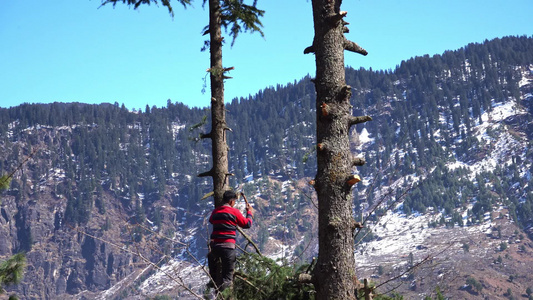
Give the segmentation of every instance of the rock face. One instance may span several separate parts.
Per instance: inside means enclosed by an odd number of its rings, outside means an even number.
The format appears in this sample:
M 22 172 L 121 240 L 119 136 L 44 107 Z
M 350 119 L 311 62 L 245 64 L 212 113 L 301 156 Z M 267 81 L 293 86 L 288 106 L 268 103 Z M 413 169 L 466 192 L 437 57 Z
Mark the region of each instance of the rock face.
M 117 280 L 121 279 L 133 270 L 132 261 L 132 254 L 105 243 L 105 239 L 113 240 L 119 244 L 124 240 L 120 236 L 119 228 L 105 231 L 97 228 L 98 224 L 89 224 L 83 227 L 71 227 L 60 220 L 61 212 L 64 208 L 65 204 L 63 199 L 55 199 L 45 196 L 46 187 L 38 200 L 25 201 L 21 200 L 17 203 L 14 196 L 3 196 L 2 218 L 0 218 L 0 256 L 5 257 L 20 251 L 26 251 L 28 263 L 23 282 L 14 289 L 23 299 L 56 299 L 77 294 L 85 290 L 94 291 L 107 289 Z M 123 220 L 114 220 L 114 224 L 120 224 Z
M 10 293 L 14 292 L 24 299 L 47 299 L 90 298 L 100 292 L 109 289 L 118 282 L 156 262 L 173 251 L 174 223 L 178 218 L 188 222 L 183 213 L 171 208 L 181 203 L 177 199 L 179 180 L 187 176 L 171 175 L 167 182 L 149 175 L 143 178 L 145 170 L 134 162 L 146 159 L 144 151 L 157 142 L 134 137 L 144 133 L 139 127 L 123 125 L 125 129 L 116 129 L 111 117 L 101 120 L 102 124 L 59 126 L 21 124 L 18 120 L 1 125 L 0 136 L 0 170 L 16 170 L 9 190 L 2 193 L 0 211 L 0 261 L 18 252 L 26 252 L 27 264 L 23 280 L 19 285 L 6 288 Z M 115 109 L 107 106 L 97 106 L 102 111 L 109 112 Z M 115 154 L 123 158 L 131 159 L 131 163 L 119 162 Z M 122 135 L 116 139 L 108 139 L 111 133 Z M 47 111 L 47 106 L 34 106 L 43 111 Z M 154 164 L 153 169 L 158 172 L 164 172 Z M 123 109 L 124 116 L 132 113 Z M 78 107 L 65 105 L 58 108 Z M 134 174 L 128 179 L 125 173 Z

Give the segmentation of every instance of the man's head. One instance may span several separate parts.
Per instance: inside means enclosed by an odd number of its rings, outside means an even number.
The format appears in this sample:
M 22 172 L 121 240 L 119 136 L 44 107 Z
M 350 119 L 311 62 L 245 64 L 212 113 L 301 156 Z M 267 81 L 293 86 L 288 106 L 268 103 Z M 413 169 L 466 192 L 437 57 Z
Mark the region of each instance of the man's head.
M 237 198 L 237 196 L 233 191 L 227 190 L 229 191 L 224 192 L 223 197 L 223 202 L 226 204 L 228 204 L 233 207 Z

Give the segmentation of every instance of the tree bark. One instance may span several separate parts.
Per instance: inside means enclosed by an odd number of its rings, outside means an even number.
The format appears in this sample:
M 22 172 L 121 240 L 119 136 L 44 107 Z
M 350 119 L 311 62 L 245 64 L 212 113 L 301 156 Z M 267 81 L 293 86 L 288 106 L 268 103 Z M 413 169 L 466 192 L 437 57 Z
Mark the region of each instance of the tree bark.
M 317 293 L 317 299 L 356 299 L 357 278 L 355 273 L 354 240 L 355 221 L 352 216 L 353 203 L 350 188 L 358 181 L 352 173 L 353 166 L 364 163 L 359 159 L 356 164 L 350 152 L 349 141 L 349 131 L 354 122 L 350 106 L 351 87 L 347 86 L 345 80 L 344 51 L 347 43 L 344 34 L 346 30 L 342 19 L 347 13 L 340 11 L 341 0 L 312 0 L 315 35 L 312 46 L 304 50 L 308 53 L 314 52 L 316 59 L 316 72 L 315 87 L 317 95 L 316 106 L 317 116 L 317 144 L 319 145 L 317 153 L 317 173 L 313 184 L 318 195 L 319 217 L 319 252 L 317 264 L 314 270 L 315 286 Z
M 224 70 L 222 64 L 222 48 L 221 21 L 221 9 L 219 0 L 209 0 L 209 21 L 210 43 L 210 76 L 211 98 L 211 109 L 212 127 L 210 135 L 212 142 L 212 157 L 213 165 L 210 176 L 212 176 L 213 180 L 214 201 L 215 207 L 222 205 L 223 192 L 227 189 L 229 172 L 228 171 L 228 148 L 226 140 L 226 130 L 228 129 L 225 116 L 224 91 Z

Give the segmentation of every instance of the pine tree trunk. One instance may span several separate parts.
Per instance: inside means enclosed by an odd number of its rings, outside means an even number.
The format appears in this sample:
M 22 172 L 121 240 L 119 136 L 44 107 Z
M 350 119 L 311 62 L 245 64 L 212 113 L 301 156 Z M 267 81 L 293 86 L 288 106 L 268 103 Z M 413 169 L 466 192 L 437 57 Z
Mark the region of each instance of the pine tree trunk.
M 221 17 L 220 0 L 209 0 L 209 15 L 210 19 L 209 23 L 210 39 L 210 63 L 211 107 L 212 129 L 209 135 L 212 141 L 212 157 L 213 165 L 209 175 L 213 178 L 213 186 L 215 207 L 222 205 L 222 197 L 224 192 L 227 188 L 229 172 L 228 171 L 228 148 L 226 140 L 226 132 L 229 128 L 227 126 L 225 116 L 224 91 L 224 70 L 222 64 L 222 50 Z
M 349 141 L 349 131 L 355 120 L 351 115 L 351 87 L 347 86 L 345 81 L 344 50 L 355 44 L 346 40 L 344 36 L 345 29 L 342 18 L 345 14 L 340 11 L 341 0 L 312 0 L 315 34 L 313 45 L 305 50 L 304 53 L 314 52 L 316 57 L 316 74 L 315 85 L 317 96 L 317 173 L 314 184 L 318 197 L 319 213 L 319 253 L 314 275 L 314 281 L 318 299 L 356 299 L 357 278 L 355 274 L 354 239 L 355 222 L 352 215 L 353 203 L 350 190 L 354 183 L 352 169 L 356 163 L 350 152 Z M 366 120 L 370 117 L 364 117 L 360 120 Z

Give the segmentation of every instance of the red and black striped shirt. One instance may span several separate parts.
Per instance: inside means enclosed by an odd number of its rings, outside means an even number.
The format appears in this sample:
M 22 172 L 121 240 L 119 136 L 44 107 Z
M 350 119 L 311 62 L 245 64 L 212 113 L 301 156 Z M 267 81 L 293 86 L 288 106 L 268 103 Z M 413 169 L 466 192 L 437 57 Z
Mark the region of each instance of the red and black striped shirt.
M 246 219 L 239 210 L 227 204 L 214 209 L 210 217 L 209 221 L 213 226 L 213 230 L 211 236 L 211 240 L 215 243 L 235 243 L 236 233 L 236 226 L 239 226 L 243 228 L 250 228 L 252 224 L 252 220 L 253 216 L 251 211 L 247 211 Z

